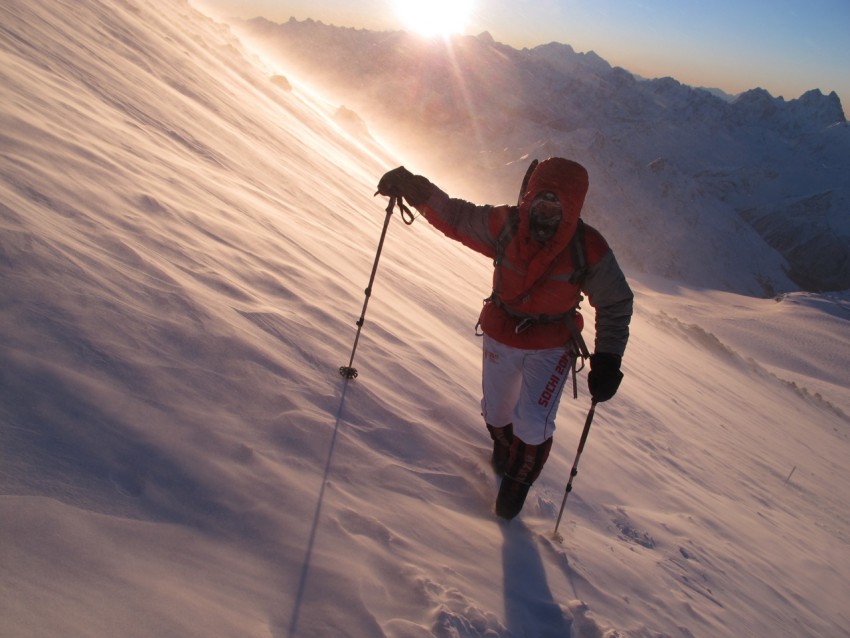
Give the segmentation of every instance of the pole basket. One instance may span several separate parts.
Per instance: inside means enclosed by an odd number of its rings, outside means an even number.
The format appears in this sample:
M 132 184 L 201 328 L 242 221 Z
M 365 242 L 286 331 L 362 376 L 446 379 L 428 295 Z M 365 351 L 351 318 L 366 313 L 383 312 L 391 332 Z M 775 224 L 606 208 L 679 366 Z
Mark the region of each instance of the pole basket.
M 358 375 L 358 371 L 354 367 L 348 366 L 340 366 L 339 371 L 340 375 L 347 379 L 355 379 Z

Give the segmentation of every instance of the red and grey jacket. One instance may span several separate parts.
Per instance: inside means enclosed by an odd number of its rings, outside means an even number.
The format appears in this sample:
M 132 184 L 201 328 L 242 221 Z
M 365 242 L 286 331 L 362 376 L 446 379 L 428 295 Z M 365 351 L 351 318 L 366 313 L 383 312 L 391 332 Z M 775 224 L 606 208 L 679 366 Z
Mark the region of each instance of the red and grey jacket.
M 582 316 L 576 311 L 582 292 L 595 309 L 595 351 L 623 355 L 627 343 L 633 306 L 633 294 L 608 244 L 599 232 L 587 224 L 583 224 L 581 249 L 584 263 L 579 265 L 573 240 L 579 225 L 579 217 L 588 186 L 587 172 L 580 164 L 561 158 L 550 158 L 540 163 L 532 174 L 519 206 L 480 206 L 458 199 L 454 199 L 432 184 L 428 198 L 416 207 L 430 223 L 446 235 L 494 260 L 493 294 L 485 303 L 480 318 L 482 332 L 501 343 L 523 349 L 539 349 L 567 345 L 571 339 L 570 325 L 580 331 L 583 325 Z M 535 197 L 543 191 L 555 192 L 563 207 L 562 220 L 554 237 L 544 245 L 532 239 L 529 232 L 529 208 Z M 512 232 L 505 233 L 506 224 L 516 224 Z

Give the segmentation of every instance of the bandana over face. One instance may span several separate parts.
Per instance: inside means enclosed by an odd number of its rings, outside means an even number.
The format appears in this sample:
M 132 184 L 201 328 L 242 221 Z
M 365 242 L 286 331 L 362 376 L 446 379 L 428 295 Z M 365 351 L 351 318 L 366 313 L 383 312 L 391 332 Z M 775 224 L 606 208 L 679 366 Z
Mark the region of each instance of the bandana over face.
M 545 243 L 554 237 L 562 218 L 563 209 L 556 195 L 548 190 L 535 197 L 530 206 L 530 218 L 529 227 L 531 237 L 537 241 Z

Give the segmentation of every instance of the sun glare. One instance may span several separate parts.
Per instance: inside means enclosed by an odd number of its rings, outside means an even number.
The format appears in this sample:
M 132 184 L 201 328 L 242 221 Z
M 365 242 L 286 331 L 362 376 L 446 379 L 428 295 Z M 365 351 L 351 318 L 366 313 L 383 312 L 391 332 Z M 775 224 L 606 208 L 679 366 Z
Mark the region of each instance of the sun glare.
M 429 37 L 450 35 L 463 32 L 467 25 L 472 9 L 472 0 L 395 0 L 396 12 L 406 29 Z

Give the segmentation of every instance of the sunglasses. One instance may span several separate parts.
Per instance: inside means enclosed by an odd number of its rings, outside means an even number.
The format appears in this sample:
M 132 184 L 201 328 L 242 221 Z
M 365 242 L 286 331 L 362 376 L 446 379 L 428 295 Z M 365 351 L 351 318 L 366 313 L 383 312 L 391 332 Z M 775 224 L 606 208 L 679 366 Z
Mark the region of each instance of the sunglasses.
M 540 196 L 534 200 L 530 207 L 530 215 L 539 223 L 552 223 L 556 224 L 560 221 L 563 210 L 561 204 L 554 195 L 546 193 Z
M 534 200 L 530 207 L 530 231 L 532 237 L 542 242 L 549 241 L 555 234 L 561 221 L 563 212 L 562 207 L 556 196 L 551 193 L 543 193 Z

